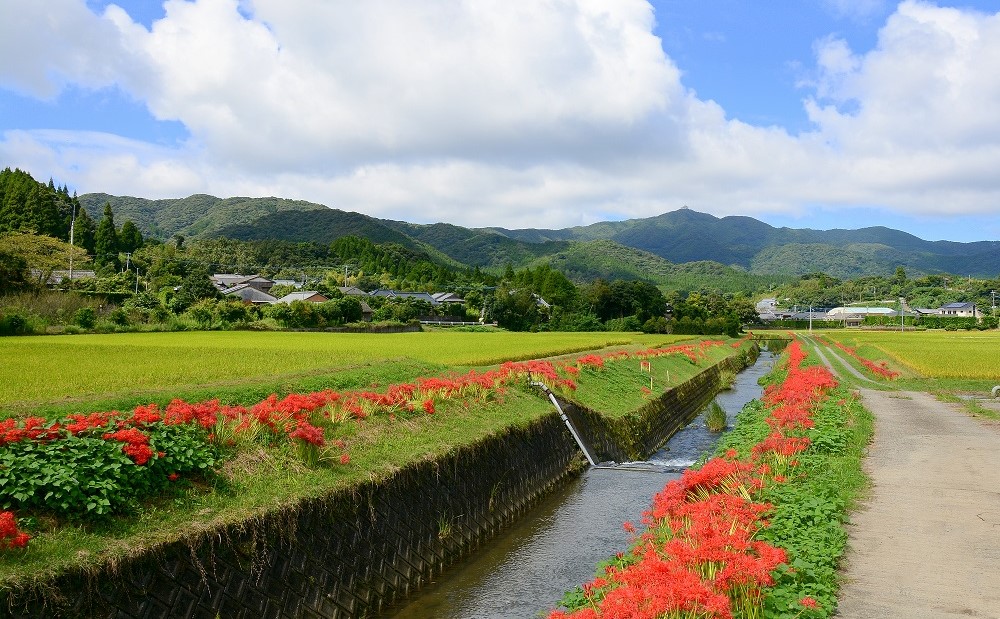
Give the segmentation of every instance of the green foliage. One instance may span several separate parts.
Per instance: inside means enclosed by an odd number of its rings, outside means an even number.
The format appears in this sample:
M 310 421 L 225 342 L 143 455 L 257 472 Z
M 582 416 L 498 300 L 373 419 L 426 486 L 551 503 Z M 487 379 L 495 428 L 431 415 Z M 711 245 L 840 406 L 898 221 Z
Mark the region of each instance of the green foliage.
M 192 424 L 182 425 L 154 424 L 145 429 L 154 456 L 146 465 L 138 465 L 122 451 L 123 443 L 101 438 L 102 429 L 96 432 L 49 441 L 24 440 L 6 445 L 0 452 L 0 508 L 14 510 L 32 510 L 77 519 L 84 519 L 123 511 L 137 502 L 163 490 L 169 482 L 168 474 L 184 474 L 209 475 L 217 459 L 216 450 L 207 440 L 205 431 Z
M 16 311 L 6 310 L 0 316 L 0 335 L 23 335 L 33 332 L 31 320 L 26 316 L 20 312 Z
M 141 233 L 136 226 L 131 220 L 126 220 L 122 226 L 118 234 L 119 238 L 119 247 L 120 251 L 130 253 L 135 251 L 143 245 L 143 238 Z
M 110 203 L 105 203 L 103 211 L 103 216 L 98 225 L 95 232 L 95 264 L 99 266 L 109 266 L 116 270 L 120 269 L 119 255 L 120 245 L 117 231 L 114 221 L 114 215 Z
M 75 196 L 71 198 L 66 187 L 57 188 L 51 180 L 48 185 L 36 181 L 26 172 L 16 169 L 6 168 L 0 172 L 0 234 L 7 232 L 23 232 L 49 236 L 63 240 L 68 240 L 70 222 L 74 207 L 79 209 L 79 204 Z
M 85 329 L 90 329 L 94 327 L 96 323 L 96 313 L 92 307 L 81 307 L 74 315 L 73 322 L 78 326 Z
M 10 272 L 13 284 L 0 284 L 1 288 L 10 285 L 14 288 L 32 287 L 39 289 L 44 287 L 54 271 L 68 268 L 70 255 L 74 256 L 78 267 L 83 265 L 87 259 L 85 251 L 78 247 L 72 247 L 67 243 L 52 237 L 32 234 L 14 233 L 0 234 L 0 269 Z

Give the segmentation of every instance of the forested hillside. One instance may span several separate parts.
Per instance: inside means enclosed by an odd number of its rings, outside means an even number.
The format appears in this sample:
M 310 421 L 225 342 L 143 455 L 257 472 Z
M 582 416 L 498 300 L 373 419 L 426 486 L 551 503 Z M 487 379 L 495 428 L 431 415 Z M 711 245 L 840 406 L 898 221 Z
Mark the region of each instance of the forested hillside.
M 51 178 L 47 185 L 37 181 L 29 174 L 18 169 L 5 168 L 0 173 L 0 233 L 7 232 L 28 231 L 68 241 L 74 209 L 82 217 L 89 219 L 76 196 L 70 196 L 66 186 L 56 187 Z

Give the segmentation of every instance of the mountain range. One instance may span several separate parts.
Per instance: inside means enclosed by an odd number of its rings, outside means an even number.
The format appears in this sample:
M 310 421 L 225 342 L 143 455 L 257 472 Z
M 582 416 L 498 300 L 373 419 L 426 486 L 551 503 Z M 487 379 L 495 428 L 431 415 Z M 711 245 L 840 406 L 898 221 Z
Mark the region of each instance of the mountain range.
M 423 252 L 442 264 L 486 268 L 521 267 L 547 263 L 584 282 L 595 277 L 645 279 L 668 286 L 696 276 L 718 275 L 723 291 L 731 285 L 737 289 L 748 283 L 776 283 L 804 273 L 823 272 L 839 278 L 891 274 L 901 265 L 909 275 L 942 273 L 994 278 L 1000 270 L 1000 241 L 971 242 L 927 241 L 907 233 L 884 227 L 824 230 L 777 228 L 747 216 L 716 217 L 686 207 L 656 216 L 553 230 L 539 229 L 467 228 L 445 223 L 419 224 L 376 218 L 309 202 L 274 198 L 218 198 L 202 194 L 180 199 L 152 200 L 95 193 L 80 195 L 80 202 L 96 217 L 109 202 L 119 223 L 130 218 L 145 235 L 166 239 L 179 234 L 186 238 L 223 237 L 246 240 L 267 239 L 328 243 L 345 235 L 361 236 L 377 243 L 395 243 Z

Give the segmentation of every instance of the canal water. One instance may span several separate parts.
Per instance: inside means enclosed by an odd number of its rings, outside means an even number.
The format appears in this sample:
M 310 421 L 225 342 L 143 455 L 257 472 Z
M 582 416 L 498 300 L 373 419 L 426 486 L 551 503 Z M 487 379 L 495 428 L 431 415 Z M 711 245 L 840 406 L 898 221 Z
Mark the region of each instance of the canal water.
M 703 413 L 672 437 L 665 446 L 644 463 L 627 463 L 619 468 L 592 468 L 545 499 L 505 533 L 482 547 L 470 558 L 444 572 L 415 599 L 386 616 L 395 619 L 526 619 L 543 616 L 556 605 L 564 592 L 590 580 L 594 575 L 596 563 L 628 548 L 629 537 L 621 525 L 627 520 L 638 525 L 654 494 L 702 456 L 713 450 L 719 434 L 707 431 Z M 770 370 L 776 356 L 764 351 L 755 364 L 738 374 L 732 389 L 721 392 L 714 400 L 725 410 L 730 426 L 745 403 L 761 396 L 762 389 L 756 381 Z

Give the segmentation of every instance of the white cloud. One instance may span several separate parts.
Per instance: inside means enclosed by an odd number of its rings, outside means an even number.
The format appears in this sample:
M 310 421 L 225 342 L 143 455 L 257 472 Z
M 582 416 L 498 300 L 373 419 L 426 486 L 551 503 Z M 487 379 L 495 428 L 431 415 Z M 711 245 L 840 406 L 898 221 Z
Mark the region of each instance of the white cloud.
M 52 98 L 69 82 L 95 88 L 112 84 L 122 70 L 118 31 L 111 23 L 96 16 L 79 0 L 5 0 L 0 6 L 0 60 L 0 85 L 27 94 L 43 98 Z
M 396 219 L 479 225 L 554 227 L 589 223 L 603 216 L 648 217 L 685 204 L 720 215 L 786 212 L 822 206 L 879 206 L 915 213 L 988 213 L 1000 208 L 1000 123 L 994 112 L 1000 98 L 1000 16 L 904 1 L 885 22 L 873 50 L 854 50 L 833 36 L 816 42 L 816 80 L 805 103 L 816 130 L 795 136 L 780 128 L 761 128 L 728 118 L 718 104 L 699 100 L 683 86 L 679 72 L 652 34 L 653 11 L 643 0 L 476 0 L 424 3 L 401 0 L 294 2 L 287 0 L 167 0 L 165 17 L 146 30 L 113 5 L 101 16 L 90 14 L 81 0 L 15 1 L 20 29 L 46 33 L 39 41 L 64 35 L 65 45 L 32 47 L 36 54 L 22 67 L 0 67 L 0 83 L 40 96 L 51 96 L 67 83 L 94 88 L 115 85 L 145 103 L 157 118 L 182 121 L 192 138 L 172 149 L 99 134 L 13 130 L 0 138 L 0 157 L 9 162 L 88 190 L 162 198 L 204 192 L 220 195 L 279 195 Z M 61 9 L 99 35 L 70 33 L 67 20 L 49 15 Z

